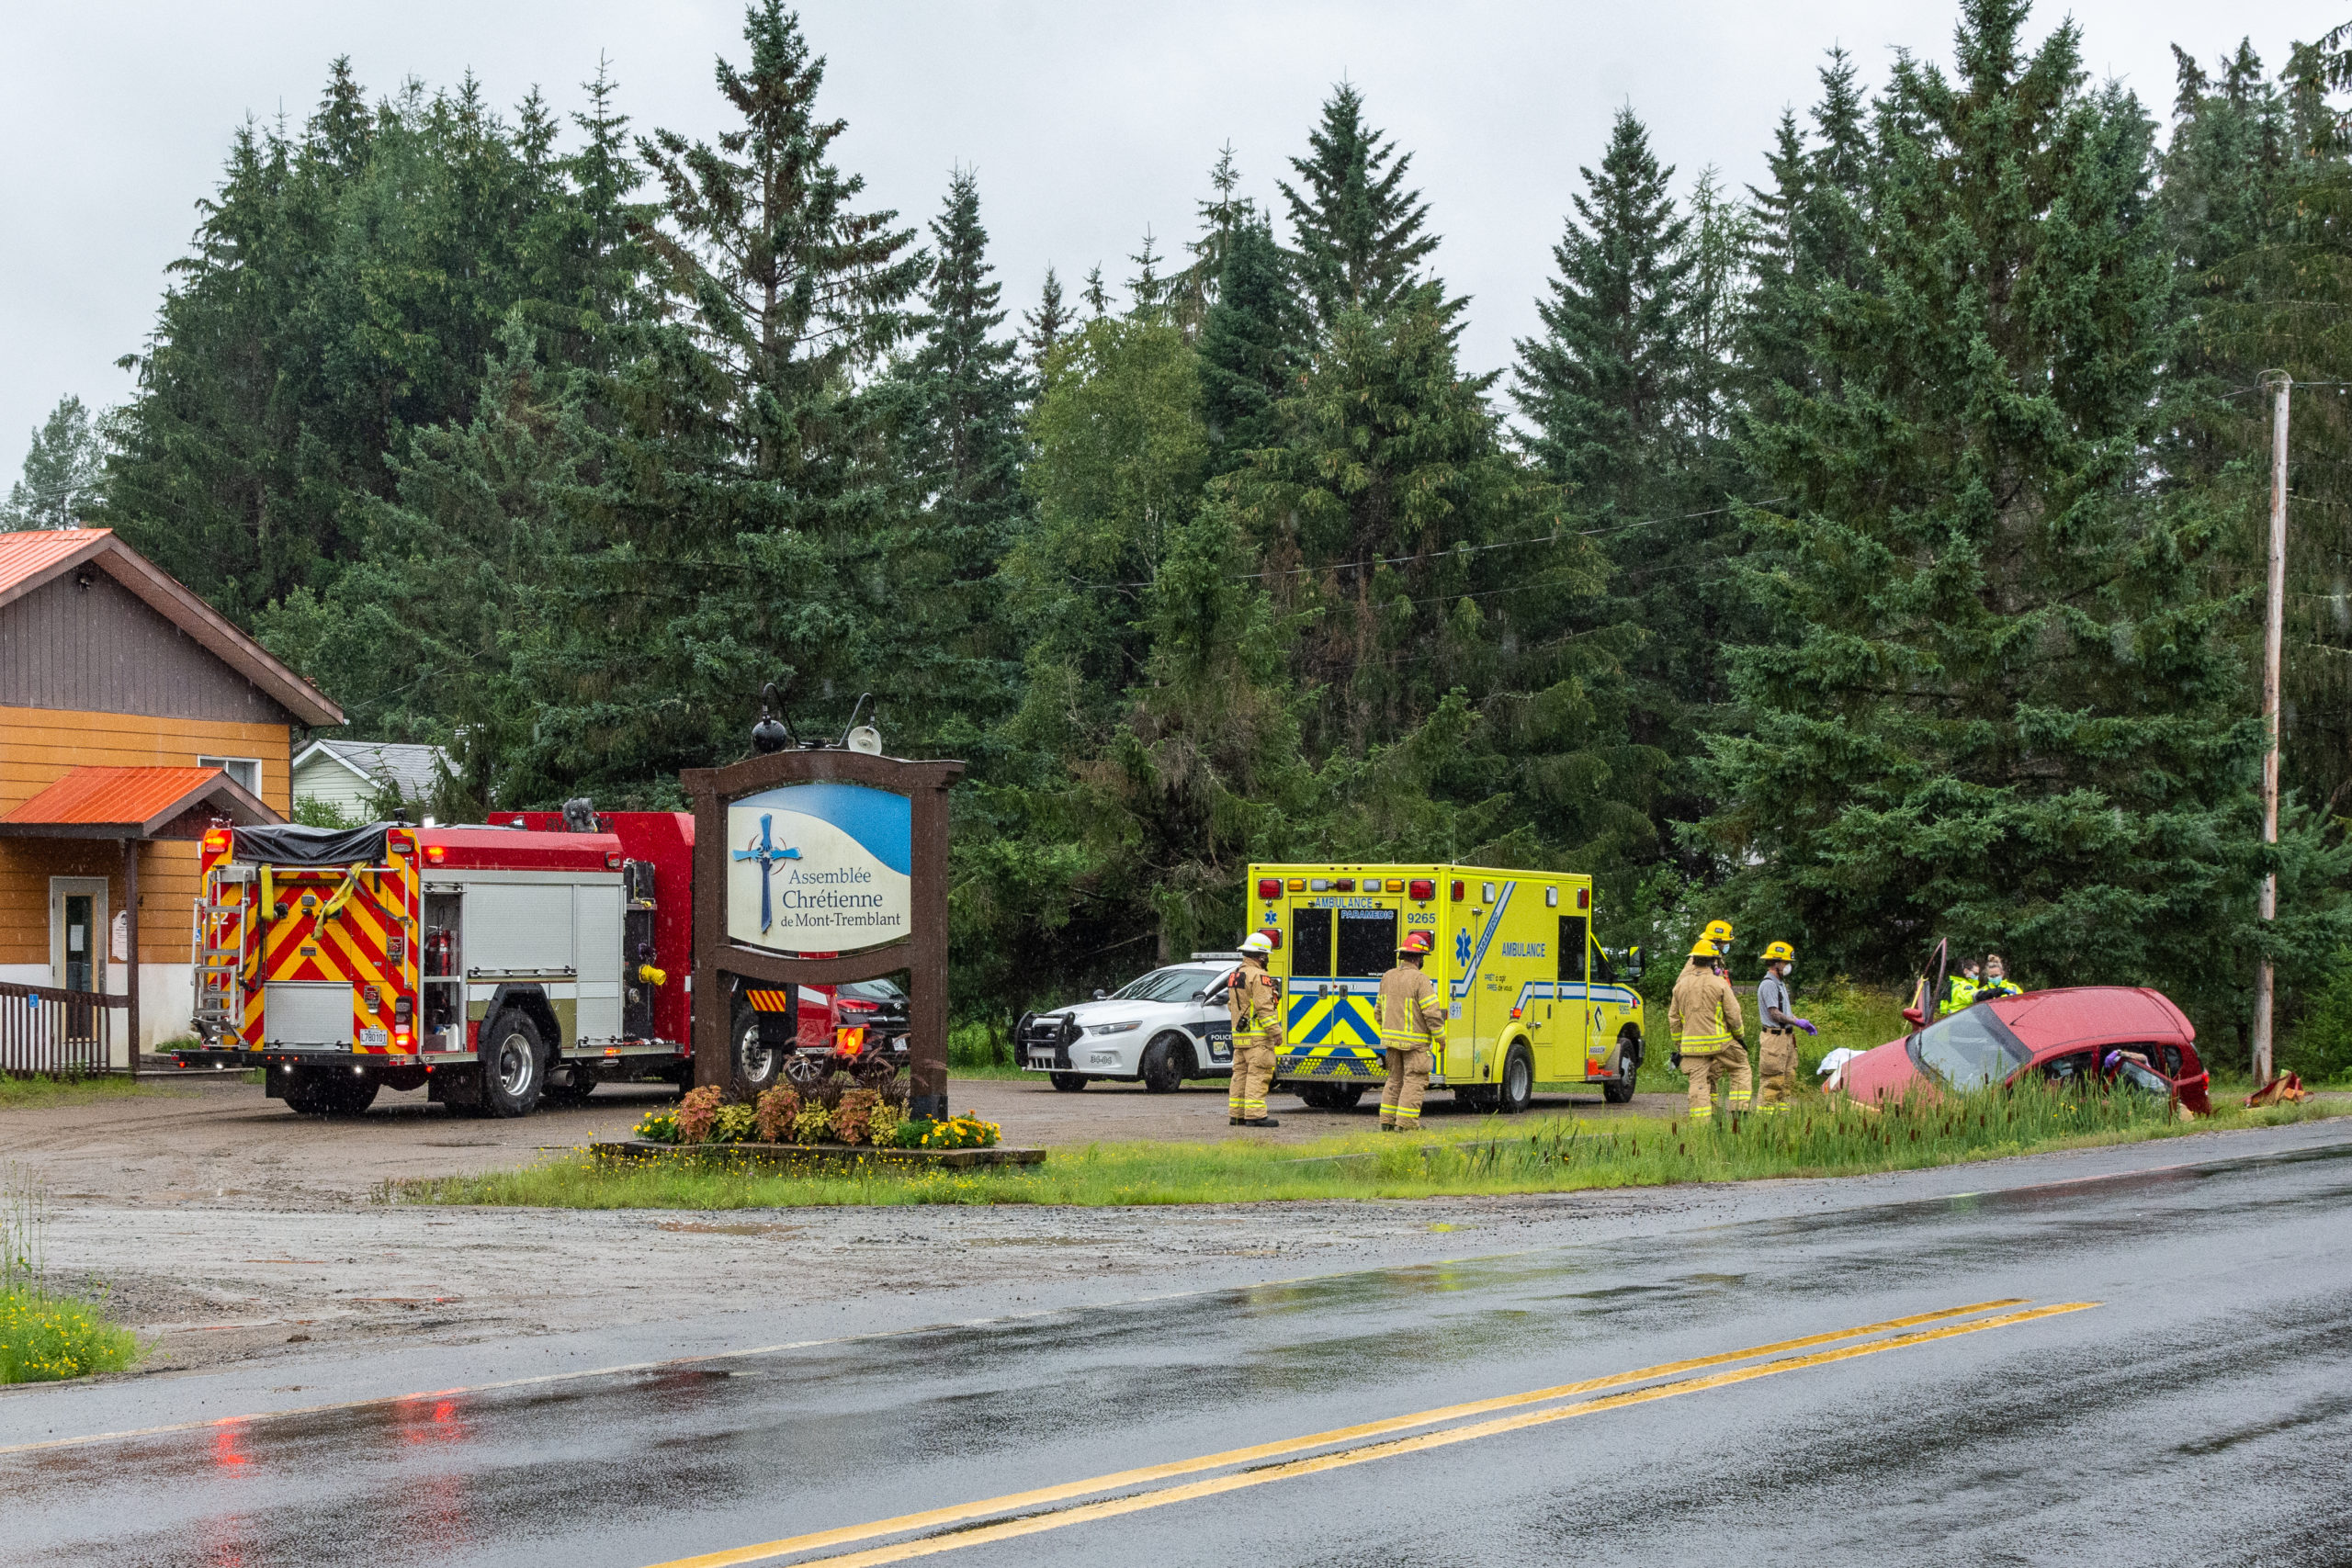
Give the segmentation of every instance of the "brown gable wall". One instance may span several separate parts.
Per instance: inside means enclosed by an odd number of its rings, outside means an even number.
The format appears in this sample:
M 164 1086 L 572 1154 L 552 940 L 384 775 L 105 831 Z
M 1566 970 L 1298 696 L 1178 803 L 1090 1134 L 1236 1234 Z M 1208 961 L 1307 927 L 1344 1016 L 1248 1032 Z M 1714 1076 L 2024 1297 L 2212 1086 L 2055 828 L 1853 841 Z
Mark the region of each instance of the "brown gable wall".
M 0 609 L 0 706 L 173 716 L 176 718 L 286 725 L 292 715 L 101 570 L 92 570 L 86 590 L 70 571 Z

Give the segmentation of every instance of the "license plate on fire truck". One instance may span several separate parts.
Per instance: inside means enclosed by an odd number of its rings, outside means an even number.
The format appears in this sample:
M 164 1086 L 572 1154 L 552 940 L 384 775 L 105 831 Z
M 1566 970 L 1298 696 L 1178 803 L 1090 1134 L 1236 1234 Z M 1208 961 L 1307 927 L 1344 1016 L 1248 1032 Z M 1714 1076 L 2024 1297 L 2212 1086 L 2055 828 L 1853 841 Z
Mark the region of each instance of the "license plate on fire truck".
M 370 1027 L 361 1030 L 359 1035 L 360 1043 L 364 1047 L 380 1049 L 387 1046 L 389 1038 L 387 1029 L 380 1027 Z

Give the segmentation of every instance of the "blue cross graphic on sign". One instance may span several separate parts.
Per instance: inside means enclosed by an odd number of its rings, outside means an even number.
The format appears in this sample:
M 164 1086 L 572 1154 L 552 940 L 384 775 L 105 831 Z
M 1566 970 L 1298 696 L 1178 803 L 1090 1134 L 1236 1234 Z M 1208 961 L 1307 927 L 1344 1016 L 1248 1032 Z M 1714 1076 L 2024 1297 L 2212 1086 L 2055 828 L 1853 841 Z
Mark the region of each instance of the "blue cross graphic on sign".
M 751 848 L 732 852 L 732 860 L 739 862 L 757 862 L 761 868 L 761 930 L 764 935 L 772 926 L 772 903 L 771 882 L 773 866 L 780 861 L 801 859 L 798 850 L 788 847 L 778 850 L 774 846 L 772 837 L 773 816 L 763 815 L 760 820 L 760 835 L 758 842 Z
M 1457 931 L 1455 944 L 1455 951 L 1457 966 L 1465 965 L 1469 961 L 1473 949 L 1473 939 L 1468 930 L 1464 928 Z

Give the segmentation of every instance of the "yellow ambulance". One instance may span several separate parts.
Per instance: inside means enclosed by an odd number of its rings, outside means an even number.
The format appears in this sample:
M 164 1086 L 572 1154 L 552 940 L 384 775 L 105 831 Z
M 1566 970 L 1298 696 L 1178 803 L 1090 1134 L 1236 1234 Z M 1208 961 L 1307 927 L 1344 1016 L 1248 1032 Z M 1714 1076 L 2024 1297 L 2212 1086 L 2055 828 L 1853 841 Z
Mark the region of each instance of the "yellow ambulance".
M 1376 1010 L 1378 977 L 1392 965 L 1405 933 L 1430 932 L 1435 949 L 1425 965 L 1450 1010 L 1430 1081 L 1474 1108 L 1523 1111 L 1536 1089 L 1600 1089 L 1611 1104 L 1630 1100 L 1645 1046 L 1638 950 L 1615 959 L 1598 945 L 1591 932 L 1593 889 L 1589 876 L 1454 865 L 1264 864 L 1249 869 L 1250 922 L 1276 943 L 1268 966 L 1283 983 L 1284 1033 L 1275 1073 L 1277 1085 L 1324 1109 L 1349 1108 L 1385 1081 Z

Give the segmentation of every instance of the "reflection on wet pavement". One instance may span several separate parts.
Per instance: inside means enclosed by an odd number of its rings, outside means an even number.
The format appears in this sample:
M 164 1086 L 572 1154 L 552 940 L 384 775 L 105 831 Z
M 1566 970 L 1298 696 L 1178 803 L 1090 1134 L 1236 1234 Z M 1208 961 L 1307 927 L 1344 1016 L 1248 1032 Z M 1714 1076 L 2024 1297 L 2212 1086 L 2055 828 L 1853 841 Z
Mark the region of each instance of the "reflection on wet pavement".
M 1352 1273 L 614 1375 L 408 1399 L 0 1457 L 7 1561 L 30 1564 L 641 1563 L 958 1501 L 1994 1294 L 2104 1300 L 2105 1311 L 1854 1367 L 1599 1416 L 1575 1433 L 1523 1434 L 1248 1494 L 958 1553 L 975 1564 L 1096 1560 L 1109 1543 L 1137 1561 L 1225 1562 L 1239 1553 L 1313 1562 L 1654 1560 L 1691 1538 L 1767 1543 L 1775 1560 L 2154 1561 L 2300 1557 L 2306 1530 L 2344 1522 L 2345 1502 L 2310 1490 L 2352 1460 L 2352 1235 L 2335 1219 L 2352 1194 L 2352 1147 L 1875 1208 L 1515 1255 Z M 1384 1532 L 1367 1525 L 1399 1483 L 1413 1496 L 1480 1495 L 1475 1517 L 1426 1508 Z

